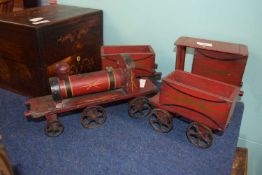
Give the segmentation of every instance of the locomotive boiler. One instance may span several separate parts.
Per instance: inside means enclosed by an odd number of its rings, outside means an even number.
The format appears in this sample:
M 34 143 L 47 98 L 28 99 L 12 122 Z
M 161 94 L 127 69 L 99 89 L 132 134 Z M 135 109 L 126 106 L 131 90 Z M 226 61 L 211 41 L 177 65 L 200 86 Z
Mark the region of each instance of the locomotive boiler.
M 59 101 L 63 99 L 88 94 L 111 90 L 124 87 L 125 85 L 126 78 L 125 73 L 123 69 L 111 69 L 109 70 L 104 70 L 90 73 L 80 74 L 68 76 L 62 79 L 58 77 L 51 77 L 49 80 L 52 94 L 53 98 L 55 101 Z

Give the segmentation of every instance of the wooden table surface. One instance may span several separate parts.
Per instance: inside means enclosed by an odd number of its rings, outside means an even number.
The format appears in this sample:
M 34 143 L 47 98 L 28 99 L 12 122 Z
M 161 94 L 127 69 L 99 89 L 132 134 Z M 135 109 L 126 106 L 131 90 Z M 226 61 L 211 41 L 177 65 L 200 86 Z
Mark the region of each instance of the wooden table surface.
M 231 175 L 247 175 L 248 165 L 247 167 L 248 163 L 248 149 L 246 148 L 237 147 L 235 155 L 235 158 L 232 166 L 232 170 Z

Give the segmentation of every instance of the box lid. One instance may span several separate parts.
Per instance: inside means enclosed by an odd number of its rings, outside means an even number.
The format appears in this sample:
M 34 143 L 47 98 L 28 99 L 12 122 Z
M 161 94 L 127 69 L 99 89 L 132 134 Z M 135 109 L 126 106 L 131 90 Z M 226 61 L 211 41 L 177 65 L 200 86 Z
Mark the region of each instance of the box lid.
M 44 26 L 49 25 L 66 20 L 74 18 L 81 16 L 98 12 L 101 12 L 101 10 L 86 8 L 72 6 L 60 5 L 56 4 L 58 5 L 52 5 L 44 6 L 33 8 L 26 9 L 22 11 L 13 12 L 13 13 L 4 14 L 0 16 L 0 22 L 13 24 L 27 27 L 36 28 Z M 49 20 L 44 22 L 43 23 L 44 20 Z

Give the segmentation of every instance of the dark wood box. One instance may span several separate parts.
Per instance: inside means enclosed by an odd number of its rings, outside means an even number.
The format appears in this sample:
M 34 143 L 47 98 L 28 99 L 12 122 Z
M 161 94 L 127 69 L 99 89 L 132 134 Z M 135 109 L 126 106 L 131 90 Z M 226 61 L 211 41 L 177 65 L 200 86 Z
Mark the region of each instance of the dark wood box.
M 8 89 L 23 95 L 32 96 L 37 96 L 49 94 L 50 90 L 48 82 L 48 77 L 55 75 L 56 64 L 60 62 L 66 62 L 70 64 L 70 74 L 74 74 L 86 72 L 96 71 L 101 69 L 101 63 L 100 48 L 103 43 L 103 15 L 101 10 L 60 5 L 50 5 L 48 6 L 38 7 L 0 16 L 0 87 Z M 40 17 L 51 22 L 38 24 L 34 24 L 30 19 Z

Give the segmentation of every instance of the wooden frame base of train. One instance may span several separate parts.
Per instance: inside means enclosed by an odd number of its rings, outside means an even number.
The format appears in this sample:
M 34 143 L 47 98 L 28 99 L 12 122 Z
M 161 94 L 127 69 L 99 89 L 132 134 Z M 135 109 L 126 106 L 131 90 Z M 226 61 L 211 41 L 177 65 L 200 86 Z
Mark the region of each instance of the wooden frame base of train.
M 45 134 L 48 136 L 58 136 L 63 132 L 64 128 L 62 124 L 58 119 L 59 114 L 79 109 L 83 109 L 81 116 L 80 121 L 83 127 L 88 128 L 96 128 L 105 123 L 107 117 L 105 109 L 101 105 L 114 102 L 123 100 L 132 99 L 129 104 L 129 108 L 128 112 L 131 117 L 136 118 L 142 117 L 148 115 L 150 111 L 149 108 L 147 98 L 143 96 L 156 92 L 156 88 L 154 84 L 149 80 L 145 79 L 146 83 L 145 87 L 134 93 L 128 94 L 122 89 L 118 89 L 107 92 L 102 92 L 94 94 L 90 94 L 78 97 L 68 99 L 64 99 L 62 102 L 58 103 L 54 101 L 51 95 L 30 99 L 25 103 L 30 106 L 30 111 L 26 112 L 24 116 L 35 118 L 45 117 L 47 122 L 45 129 Z

